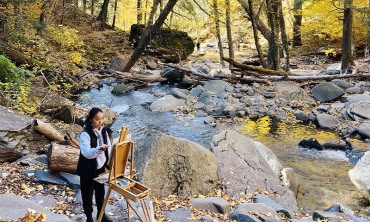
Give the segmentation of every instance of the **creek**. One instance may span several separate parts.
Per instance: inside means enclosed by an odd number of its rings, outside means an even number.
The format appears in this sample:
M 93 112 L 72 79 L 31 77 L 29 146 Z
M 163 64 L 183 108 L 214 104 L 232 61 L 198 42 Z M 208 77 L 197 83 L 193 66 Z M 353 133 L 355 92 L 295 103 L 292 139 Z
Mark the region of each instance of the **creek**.
M 348 171 L 354 167 L 356 163 L 351 163 L 342 151 L 336 151 L 330 150 L 320 151 L 298 148 L 299 141 L 313 137 L 321 143 L 338 141 L 340 137 L 336 132 L 317 129 L 314 125 L 306 125 L 285 121 L 278 121 L 268 117 L 263 117 L 255 120 L 244 119 L 236 123 L 223 123 L 213 127 L 203 122 L 209 117 L 197 117 L 167 112 L 153 112 L 149 110 L 149 104 L 169 92 L 172 88 L 167 85 L 153 84 L 139 91 L 134 91 L 120 95 L 113 95 L 110 91 L 114 88 L 108 84 L 99 90 L 93 89 L 84 93 L 77 103 L 86 104 L 104 104 L 111 107 L 111 109 L 120 113 L 111 127 L 113 131 L 112 138 L 117 137 L 117 130 L 128 124 L 135 144 L 141 141 L 149 130 L 156 129 L 171 136 L 184 138 L 202 145 L 208 149 L 212 136 L 224 129 L 232 129 L 257 141 L 261 142 L 272 150 L 280 160 L 283 166 L 293 168 L 300 182 L 299 194 L 297 198 L 298 206 L 309 211 L 324 210 L 335 204 L 339 203 L 351 214 L 363 217 L 365 222 L 370 220 L 370 212 L 368 208 L 368 202 L 363 200 L 360 194 L 349 178 Z

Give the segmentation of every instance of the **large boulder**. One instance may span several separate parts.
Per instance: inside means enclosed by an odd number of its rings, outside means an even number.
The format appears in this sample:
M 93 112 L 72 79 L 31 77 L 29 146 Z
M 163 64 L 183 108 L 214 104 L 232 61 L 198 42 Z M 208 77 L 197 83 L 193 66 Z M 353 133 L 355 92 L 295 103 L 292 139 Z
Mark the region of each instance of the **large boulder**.
M 314 102 L 314 100 L 310 97 L 306 91 L 296 84 L 284 81 L 280 81 L 275 83 L 276 93 L 275 98 L 282 98 L 288 101 L 295 100 L 305 101 L 310 102 Z
M 162 58 L 168 62 L 179 62 L 181 58 L 183 60 L 194 51 L 195 44 L 190 36 L 186 32 L 180 31 L 175 29 L 161 28 L 156 34 L 155 38 L 150 39 L 154 44 L 149 43 L 151 47 L 148 47 L 148 50 L 159 57 Z M 132 24 L 130 33 L 129 40 L 133 44 L 135 48 L 137 47 L 144 30 L 145 25 Z
M 29 127 L 32 123 L 33 119 L 27 116 L 21 114 L 17 111 L 6 108 L 7 107 L 0 106 L 0 141 L 2 141 L 0 144 L 0 163 L 7 162 L 11 162 L 21 157 L 23 153 L 28 153 L 26 152 L 33 149 L 35 150 L 39 149 L 50 143 L 49 140 L 39 134 L 32 132 Z
M 366 198 L 370 201 L 370 151 L 369 151 L 365 153 L 365 154 L 356 164 L 356 166 L 348 172 L 351 181 L 364 196 Z
M 338 86 L 333 83 L 329 82 L 324 82 L 317 85 L 313 88 L 312 89 L 312 93 L 315 99 L 324 102 L 326 102 L 334 100 L 338 98 L 344 94 L 344 90 Z
M 158 131 L 152 130 L 142 142 L 135 147 L 135 167 L 139 174 L 139 180 L 151 189 L 154 196 L 161 196 L 165 197 L 171 194 L 176 193 L 181 196 L 185 195 L 206 194 L 210 192 L 214 189 L 218 179 L 217 174 L 217 165 L 215 156 L 208 150 L 202 146 L 188 140 L 169 136 Z
M 282 185 L 279 177 L 276 173 L 276 167 L 272 168 L 266 159 L 266 154 L 263 155 L 257 148 L 253 140 L 248 137 L 242 135 L 230 130 L 227 130 L 213 136 L 211 144 L 211 150 L 215 155 L 217 159 L 218 171 L 218 177 L 225 183 L 227 188 L 226 191 L 228 196 L 232 199 L 238 199 L 261 189 L 270 193 L 269 198 L 283 206 L 287 209 L 294 212 L 298 210 L 296 200 L 292 191 L 286 187 Z M 279 197 L 273 193 L 280 193 L 280 197 Z
M 47 209 L 42 206 L 35 203 L 33 201 L 22 198 L 13 194 L 0 194 L 0 217 L 4 220 L 9 220 L 16 221 L 20 218 L 24 217 L 28 212 L 28 208 L 34 210 L 38 213 L 46 213 L 46 218 L 45 222 L 70 222 L 71 220 L 65 215 L 53 213 L 53 212 Z

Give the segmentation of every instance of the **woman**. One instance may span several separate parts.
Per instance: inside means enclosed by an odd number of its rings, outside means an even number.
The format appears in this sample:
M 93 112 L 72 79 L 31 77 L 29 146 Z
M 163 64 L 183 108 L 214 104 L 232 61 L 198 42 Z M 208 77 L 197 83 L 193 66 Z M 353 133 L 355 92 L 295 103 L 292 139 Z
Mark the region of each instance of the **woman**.
M 87 218 L 86 222 L 94 222 L 92 215 L 93 211 L 93 202 L 92 200 L 94 191 L 95 189 L 95 199 L 98 211 L 96 216 L 98 217 L 103 205 L 105 193 L 104 185 L 92 180 L 100 174 L 105 172 L 105 169 L 109 160 L 111 151 L 111 143 L 108 136 L 106 128 L 103 126 L 104 116 L 103 111 L 98 108 L 92 108 L 84 124 L 84 129 L 79 138 L 80 154 L 77 169 L 77 173 L 80 177 L 80 182 L 82 198 L 83 208 Z M 104 213 L 102 220 L 104 222 L 112 222 L 113 220 L 109 216 Z

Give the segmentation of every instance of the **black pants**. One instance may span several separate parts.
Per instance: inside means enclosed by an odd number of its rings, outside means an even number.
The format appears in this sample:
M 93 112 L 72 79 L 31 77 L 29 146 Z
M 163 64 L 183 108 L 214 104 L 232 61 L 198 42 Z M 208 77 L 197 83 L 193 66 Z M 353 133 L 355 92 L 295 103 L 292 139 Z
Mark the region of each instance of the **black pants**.
M 93 211 L 93 195 L 95 190 L 95 200 L 98 211 L 99 213 L 101 209 L 104 201 L 105 191 L 105 189 L 104 184 L 101 184 L 93 180 L 95 178 L 88 178 L 80 176 L 80 181 L 82 200 L 84 212 L 86 214 L 91 214 Z M 98 174 L 100 174 L 104 172 L 104 167 L 100 168 L 102 169 L 98 169 Z

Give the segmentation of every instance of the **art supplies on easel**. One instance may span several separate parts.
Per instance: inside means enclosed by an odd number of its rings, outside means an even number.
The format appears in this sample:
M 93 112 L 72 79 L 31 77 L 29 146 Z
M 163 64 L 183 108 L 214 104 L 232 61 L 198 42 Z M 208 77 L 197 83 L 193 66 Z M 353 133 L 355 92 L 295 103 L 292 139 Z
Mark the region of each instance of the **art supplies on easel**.
M 105 209 L 111 190 L 113 190 L 122 195 L 126 201 L 128 214 L 128 221 L 130 221 L 130 210 L 131 208 L 142 222 L 155 222 L 153 208 L 149 206 L 146 200 L 151 195 L 151 190 L 143 184 L 133 180 L 134 150 L 134 143 L 128 135 L 129 126 L 125 126 L 117 132 L 120 134 L 119 140 L 115 147 L 113 147 L 111 166 L 109 173 L 105 173 L 94 179 L 96 181 L 108 185 L 108 189 L 102 208 Z M 130 169 L 127 175 L 126 166 L 128 162 L 128 157 L 131 153 Z M 130 201 L 138 202 L 140 206 L 138 210 L 133 207 Z M 98 220 L 100 222 L 103 216 L 104 210 L 101 210 Z

